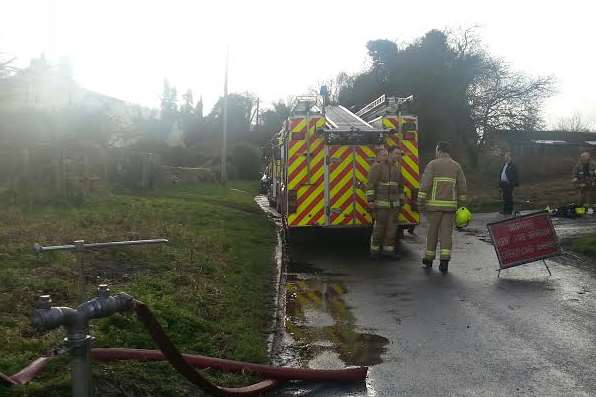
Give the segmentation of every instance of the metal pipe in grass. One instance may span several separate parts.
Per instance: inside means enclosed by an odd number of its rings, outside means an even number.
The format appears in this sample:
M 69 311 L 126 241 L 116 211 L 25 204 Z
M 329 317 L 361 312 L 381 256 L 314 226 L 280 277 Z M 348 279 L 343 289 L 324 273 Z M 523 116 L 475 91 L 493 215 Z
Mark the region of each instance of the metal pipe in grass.
M 72 244 L 52 246 L 43 246 L 37 243 L 34 243 L 33 250 L 38 254 L 55 251 L 74 251 L 76 256 L 79 276 L 79 303 L 83 303 L 86 299 L 86 290 L 87 288 L 85 276 L 85 270 L 84 255 L 87 251 L 91 250 L 109 248 L 115 248 L 128 246 L 151 245 L 168 243 L 168 239 L 147 239 L 145 240 L 134 240 L 110 242 L 86 243 L 85 240 L 75 240 Z
M 41 296 L 38 307 L 33 314 L 33 324 L 36 329 L 47 330 L 64 327 L 67 334 L 66 342 L 72 357 L 72 388 L 74 397 L 86 397 L 93 396 L 93 388 L 91 374 L 91 359 L 107 362 L 125 360 L 148 361 L 167 361 L 187 380 L 214 396 L 244 396 L 259 395 L 288 380 L 360 382 L 366 379 L 368 367 L 360 367 L 331 370 L 324 370 L 293 368 L 282 368 L 180 353 L 149 308 L 143 303 L 123 293 L 110 296 L 107 285 L 100 285 L 97 298 L 81 304 L 77 309 L 62 307 L 52 307 L 49 295 Z M 92 319 L 109 316 L 115 313 L 129 311 L 133 309 L 160 350 L 153 350 L 114 348 L 90 349 L 93 338 L 88 334 L 88 322 Z M 229 372 L 248 372 L 267 377 L 263 381 L 245 387 L 233 388 L 221 387 L 212 383 L 194 368 L 214 368 Z M 27 383 L 43 370 L 50 358 L 44 357 L 35 361 L 26 368 L 11 377 L 0 373 L 0 382 L 8 386 Z
M 83 244 L 79 246 L 76 243 L 63 245 L 49 246 L 43 246 L 37 243 L 34 244 L 33 249 L 35 253 L 40 253 L 54 251 L 70 251 L 80 249 L 87 249 L 85 250 L 119 247 L 125 246 L 148 245 L 168 243 L 168 239 L 147 239 L 145 240 L 136 240 L 122 241 L 110 242 L 90 243 L 86 243 L 82 240 L 76 240 L 79 241 L 83 241 Z

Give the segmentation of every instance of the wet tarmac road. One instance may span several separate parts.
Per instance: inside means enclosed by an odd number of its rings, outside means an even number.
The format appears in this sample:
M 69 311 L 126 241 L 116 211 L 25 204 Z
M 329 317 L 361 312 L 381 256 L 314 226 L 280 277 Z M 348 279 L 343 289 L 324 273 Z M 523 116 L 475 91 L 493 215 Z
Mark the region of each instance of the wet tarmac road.
M 274 395 L 281 396 L 596 396 L 596 266 L 569 256 L 547 261 L 554 276 L 550 276 L 540 262 L 503 271 L 497 279 L 497 259 L 493 248 L 487 241 L 486 223 L 497 219 L 495 215 L 480 215 L 465 232 L 455 232 L 455 247 L 449 273 L 443 276 L 436 267 L 429 273 L 421 268 L 421 254 L 424 250 L 424 227 L 416 229 L 417 236 L 406 236 L 401 245 L 402 257 L 400 261 L 371 261 L 367 255 L 366 235 L 329 233 L 306 236 L 291 244 L 285 295 L 286 302 L 285 331 L 278 350 L 277 364 L 318 368 L 335 368 L 350 365 L 370 365 L 367 383 L 351 386 L 328 384 L 307 385 L 299 383 L 289 385 Z M 596 229 L 595 218 L 576 221 L 554 220 L 561 238 Z

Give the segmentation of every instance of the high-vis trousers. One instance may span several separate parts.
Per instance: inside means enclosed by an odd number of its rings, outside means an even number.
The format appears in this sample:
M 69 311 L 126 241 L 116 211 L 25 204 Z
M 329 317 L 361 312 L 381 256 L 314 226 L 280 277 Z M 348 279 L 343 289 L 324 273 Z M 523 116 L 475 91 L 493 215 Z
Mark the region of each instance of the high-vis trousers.
M 434 211 L 427 213 L 427 216 L 429 224 L 427 234 L 425 259 L 434 260 L 436 256 L 437 243 L 440 242 L 440 251 L 439 256 L 441 260 L 450 260 L 452 247 L 452 233 L 454 225 L 455 216 L 455 212 Z
M 379 253 L 381 250 L 385 253 L 393 253 L 395 250 L 395 242 L 396 232 L 395 217 L 399 212 L 399 208 L 377 208 L 375 211 L 375 219 L 371 241 L 370 249 L 371 253 Z
M 594 201 L 595 194 L 593 189 L 588 187 L 580 187 L 579 190 L 580 201 L 579 205 L 583 206 L 588 208 L 593 206 L 595 204 Z

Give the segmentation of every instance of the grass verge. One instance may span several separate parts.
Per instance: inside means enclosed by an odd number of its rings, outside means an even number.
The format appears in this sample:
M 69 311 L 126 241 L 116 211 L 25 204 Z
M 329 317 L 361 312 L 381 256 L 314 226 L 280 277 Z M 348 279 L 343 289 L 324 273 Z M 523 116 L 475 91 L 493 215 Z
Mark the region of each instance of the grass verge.
M 522 185 L 514 190 L 514 204 L 516 209 L 522 210 L 543 209 L 549 206 L 553 208 L 568 204 L 577 200 L 577 191 L 575 190 L 568 177 L 560 177 L 547 180 L 528 183 L 522 183 Z M 489 178 L 472 175 L 469 179 L 469 207 L 474 212 L 488 212 L 502 210 L 503 203 L 500 191 L 493 179 Z
M 90 241 L 106 241 L 163 237 L 171 240 L 167 246 L 136 247 L 90 253 L 86 257 L 89 296 L 98 282 L 108 282 L 113 292 L 124 291 L 149 305 L 181 351 L 260 363 L 267 362 L 266 340 L 271 310 L 272 249 L 275 243 L 274 228 L 253 201 L 256 183 L 236 183 L 226 188 L 215 185 L 174 188 L 150 195 L 115 194 L 107 198 L 97 199 L 76 207 L 55 205 L 35 208 L 5 207 L 0 210 L 0 327 L 0 371 L 11 375 L 34 359 L 59 345 L 64 334 L 59 330 L 41 334 L 30 327 L 31 311 L 38 295 L 50 293 L 55 305 L 76 307 L 78 290 L 75 257 L 69 252 L 34 255 L 31 248 L 35 241 L 45 245 L 60 244 L 78 239 Z M 98 396 L 176 396 L 197 395 L 197 391 L 164 363 L 130 363 L 93 366 Z M 155 348 L 149 336 L 133 315 L 116 315 L 109 318 L 93 321 L 91 332 L 97 338 L 95 347 Z M 67 360 L 60 357 L 34 383 L 9 389 L 0 386 L 0 396 L 62 396 L 70 394 Z M 238 385 L 254 380 L 244 375 L 235 376 L 207 373 L 211 377 L 231 385 Z
M 596 233 L 593 233 L 579 237 L 570 239 L 564 241 L 564 245 L 566 248 L 586 256 L 592 258 L 596 259 Z

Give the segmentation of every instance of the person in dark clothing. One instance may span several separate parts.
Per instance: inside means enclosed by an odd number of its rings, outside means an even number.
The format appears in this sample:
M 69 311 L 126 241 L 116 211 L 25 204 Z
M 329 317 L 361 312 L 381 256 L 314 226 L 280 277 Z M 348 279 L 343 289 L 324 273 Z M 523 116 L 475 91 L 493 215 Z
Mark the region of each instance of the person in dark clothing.
M 511 154 L 509 151 L 504 154 L 504 163 L 500 170 L 499 179 L 499 186 L 502 192 L 503 202 L 503 215 L 511 215 L 513 212 L 513 191 L 515 187 L 519 186 L 519 177 L 517 167 L 513 164 Z

